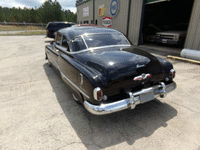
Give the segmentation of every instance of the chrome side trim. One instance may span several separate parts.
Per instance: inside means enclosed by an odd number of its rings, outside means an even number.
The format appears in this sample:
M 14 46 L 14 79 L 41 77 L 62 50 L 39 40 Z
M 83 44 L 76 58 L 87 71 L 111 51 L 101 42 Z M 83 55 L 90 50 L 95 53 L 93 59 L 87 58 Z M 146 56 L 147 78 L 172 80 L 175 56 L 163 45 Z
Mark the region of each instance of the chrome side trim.
M 132 46 L 127 44 L 125 45 L 114 45 L 104 46 L 98 47 L 90 48 L 87 50 L 92 50 L 105 48 L 116 47 L 128 47 Z
M 88 50 L 88 46 L 83 35 L 81 36 L 83 40 L 85 45 L 86 45 L 86 46 Z
M 58 45 L 54 46 L 58 49 L 63 50 L 61 51 L 67 52 L 67 49 L 61 46 Z
M 133 92 L 129 92 L 129 98 L 124 99 L 116 101 L 117 102 L 107 103 L 103 103 L 103 102 L 99 105 L 94 105 L 87 101 L 84 101 L 84 107 L 91 113 L 95 115 L 103 115 L 112 113 L 120 111 L 129 108 L 134 109 L 138 104 L 147 102 L 159 97 L 163 98 L 163 93 L 165 94 L 170 92 L 174 90 L 176 87 L 176 83 L 174 82 L 170 83 L 172 84 L 165 85 L 164 82 L 159 83 L 159 84 L 149 88 L 140 90 L 140 91 L 132 93 Z
M 73 93 L 72 95 L 75 101 L 79 101 L 78 100 Z
M 50 52 L 47 48 L 46 51 L 47 53 L 51 53 Z
M 81 85 L 83 85 L 83 76 L 80 72 L 81 80 Z
M 56 61 L 53 59 L 54 62 L 56 66 L 55 67 L 61 72 L 59 67 Z
M 60 71 L 62 78 L 66 79 L 73 87 L 74 85 L 74 89 L 75 88 L 87 98 L 90 99 L 90 97 L 82 90 L 77 86 L 68 78 Z
M 85 52 L 94 50 L 99 49 L 105 48 L 116 47 L 129 47 L 132 45 L 109 45 L 111 46 L 107 46 L 97 47 L 85 49 L 77 52 L 66 52 L 69 54 L 79 54 Z

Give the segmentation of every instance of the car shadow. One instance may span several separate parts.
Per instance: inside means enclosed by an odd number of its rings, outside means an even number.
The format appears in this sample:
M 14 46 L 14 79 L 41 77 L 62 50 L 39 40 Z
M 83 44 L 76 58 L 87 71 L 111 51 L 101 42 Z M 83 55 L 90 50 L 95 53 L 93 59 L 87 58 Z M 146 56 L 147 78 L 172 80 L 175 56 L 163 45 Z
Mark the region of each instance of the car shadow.
M 71 95 L 71 91 L 69 87 L 63 82 L 59 75 L 55 73 L 52 68 L 45 64 L 44 63 L 43 67 L 58 101 L 63 112 L 73 128 L 77 134 L 81 141 L 87 149 L 94 149 L 96 150 L 105 148 L 119 144 L 124 142 L 130 145 L 133 145 L 135 141 L 142 138 L 151 136 L 156 130 L 162 127 L 167 127 L 167 122 L 177 115 L 177 110 L 171 106 L 158 100 L 154 100 L 150 102 L 140 105 L 136 106 L 135 110 L 126 110 L 112 114 L 101 116 L 96 116 L 89 113 L 82 105 L 78 105 L 73 99 Z

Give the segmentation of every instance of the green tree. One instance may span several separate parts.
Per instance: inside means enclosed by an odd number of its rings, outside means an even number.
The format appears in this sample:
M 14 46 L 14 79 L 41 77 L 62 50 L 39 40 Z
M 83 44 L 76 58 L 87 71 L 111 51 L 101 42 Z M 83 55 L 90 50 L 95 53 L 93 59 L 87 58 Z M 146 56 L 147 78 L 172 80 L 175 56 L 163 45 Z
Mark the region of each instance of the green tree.
M 47 23 L 51 21 L 61 21 L 76 22 L 77 18 L 77 14 L 75 14 L 69 10 L 63 10 L 62 11 L 61 6 L 57 0 L 46 0 L 42 5 L 41 7 L 37 8 L 34 9 L 34 8 L 29 9 L 25 7 L 23 9 L 19 8 L 14 8 L 16 7 L 11 8 L 3 7 L 0 6 L 0 20 L 2 23 L 5 19 L 6 22 L 17 22 L 36 23 Z
M 53 2 L 52 0 L 49 0 L 45 1 L 42 5 L 39 10 L 39 12 L 41 15 L 43 19 L 41 20 L 46 23 L 52 21 L 63 21 L 61 6 L 56 0 Z
M 66 21 L 67 20 L 69 22 L 75 22 L 76 24 L 77 20 L 77 13 L 74 14 L 74 13 L 69 10 L 65 10 Z

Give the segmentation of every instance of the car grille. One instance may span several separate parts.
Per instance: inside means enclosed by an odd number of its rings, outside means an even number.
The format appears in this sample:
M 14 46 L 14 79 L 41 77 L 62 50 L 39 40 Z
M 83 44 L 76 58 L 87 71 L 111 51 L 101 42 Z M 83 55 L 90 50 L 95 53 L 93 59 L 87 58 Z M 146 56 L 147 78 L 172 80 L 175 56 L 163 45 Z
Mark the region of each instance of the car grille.
M 174 35 L 164 35 L 160 34 L 162 35 L 158 35 L 155 37 L 162 39 L 173 39 L 174 37 Z

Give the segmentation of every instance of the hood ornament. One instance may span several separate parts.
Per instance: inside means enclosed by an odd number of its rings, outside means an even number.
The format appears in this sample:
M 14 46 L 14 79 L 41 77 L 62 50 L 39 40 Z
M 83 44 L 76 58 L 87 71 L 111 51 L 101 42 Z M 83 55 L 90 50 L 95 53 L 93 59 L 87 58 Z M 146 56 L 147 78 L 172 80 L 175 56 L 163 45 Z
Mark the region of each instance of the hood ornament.
M 149 74 L 146 74 L 144 73 L 140 75 L 135 77 L 133 80 L 135 81 L 139 81 L 144 80 L 151 77 L 153 75 Z

